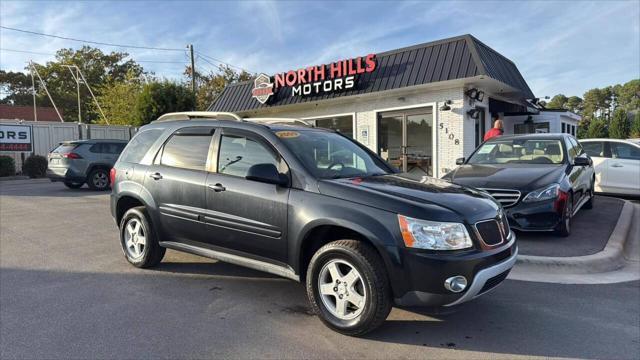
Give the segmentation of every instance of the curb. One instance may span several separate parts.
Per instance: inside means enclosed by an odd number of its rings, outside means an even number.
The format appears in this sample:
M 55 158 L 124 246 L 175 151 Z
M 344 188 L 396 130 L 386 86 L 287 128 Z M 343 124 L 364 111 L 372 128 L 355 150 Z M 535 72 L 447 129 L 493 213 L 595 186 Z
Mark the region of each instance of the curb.
M 583 256 L 567 257 L 549 257 L 526 255 L 520 255 L 517 260 L 517 265 L 521 267 L 543 267 L 549 271 L 559 271 L 563 273 L 578 274 L 586 274 L 608 272 L 617 270 L 623 267 L 625 263 L 624 254 L 624 249 L 625 243 L 629 237 L 634 211 L 634 204 L 624 199 L 624 204 L 617 223 L 604 249 L 597 253 Z
M 17 176 L 10 176 L 0 177 L 0 181 L 4 181 L 21 180 L 26 180 L 30 178 L 27 176 L 15 175 Z

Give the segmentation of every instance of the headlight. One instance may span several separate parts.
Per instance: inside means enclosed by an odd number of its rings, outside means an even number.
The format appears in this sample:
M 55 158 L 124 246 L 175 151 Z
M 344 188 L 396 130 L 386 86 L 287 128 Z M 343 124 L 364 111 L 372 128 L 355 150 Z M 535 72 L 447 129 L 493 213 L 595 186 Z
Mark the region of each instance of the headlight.
M 472 242 L 465 226 L 461 223 L 437 222 L 416 219 L 400 215 L 398 215 L 398 219 L 403 239 L 406 246 L 411 248 L 415 248 L 435 250 L 453 250 L 464 249 L 472 247 Z
M 559 188 L 560 188 L 559 184 L 554 184 L 547 187 L 533 191 L 529 193 L 524 197 L 523 202 L 533 202 L 545 200 L 554 199 L 558 196 Z

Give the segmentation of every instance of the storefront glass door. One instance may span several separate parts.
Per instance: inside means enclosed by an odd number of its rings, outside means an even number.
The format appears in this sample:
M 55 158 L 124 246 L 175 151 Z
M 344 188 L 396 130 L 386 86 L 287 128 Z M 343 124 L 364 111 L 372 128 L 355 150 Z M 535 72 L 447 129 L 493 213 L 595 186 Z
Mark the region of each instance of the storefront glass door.
M 378 121 L 378 153 L 386 160 L 403 171 L 432 176 L 433 172 L 433 116 L 431 108 L 424 108 L 398 112 L 380 113 Z

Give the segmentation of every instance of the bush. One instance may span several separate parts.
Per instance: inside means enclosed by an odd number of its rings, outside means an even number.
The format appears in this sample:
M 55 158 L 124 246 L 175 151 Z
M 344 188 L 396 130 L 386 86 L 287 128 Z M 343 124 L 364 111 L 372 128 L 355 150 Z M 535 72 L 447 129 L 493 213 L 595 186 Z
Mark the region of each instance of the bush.
M 16 173 L 15 161 L 12 157 L 6 156 L 0 156 L 0 177 L 9 176 L 14 176 Z
M 47 159 L 43 156 L 37 155 L 30 155 L 25 161 L 22 168 L 24 174 L 28 175 L 30 178 L 34 178 L 45 177 L 48 164 Z
M 601 119 L 593 119 L 590 123 L 588 130 L 587 128 L 586 138 L 608 138 L 608 130 L 605 122 Z

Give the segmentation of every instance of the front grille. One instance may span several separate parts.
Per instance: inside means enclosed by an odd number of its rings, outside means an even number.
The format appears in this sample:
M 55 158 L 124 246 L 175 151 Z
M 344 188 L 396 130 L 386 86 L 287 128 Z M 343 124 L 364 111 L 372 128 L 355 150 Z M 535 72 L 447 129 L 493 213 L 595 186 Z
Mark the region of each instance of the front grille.
M 499 189 L 483 188 L 479 189 L 486 192 L 490 195 L 504 207 L 508 207 L 513 206 L 517 203 L 520 198 L 521 194 L 519 190 L 505 189 Z
M 496 220 L 487 220 L 476 223 L 475 226 L 483 242 L 487 245 L 493 246 L 502 243 L 503 239 L 503 233 L 499 224 Z
M 505 280 L 508 275 L 510 271 L 511 270 L 508 270 L 504 272 L 487 280 L 482 288 L 478 294 L 479 295 L 484 293 L 492 289 L 501 283 L 501 282 Z

